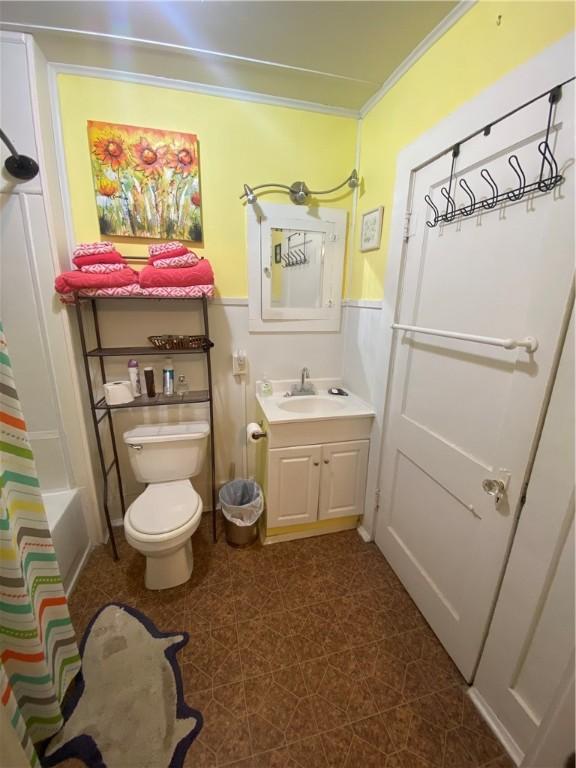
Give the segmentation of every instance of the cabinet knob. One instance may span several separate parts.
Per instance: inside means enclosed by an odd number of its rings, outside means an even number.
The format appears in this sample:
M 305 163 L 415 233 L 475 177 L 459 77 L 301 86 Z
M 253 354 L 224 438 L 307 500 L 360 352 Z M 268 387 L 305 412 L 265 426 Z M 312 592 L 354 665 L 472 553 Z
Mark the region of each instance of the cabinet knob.
M 313 462 L 314 466 L 319 466 L 319 462 L 315 461 Z
M 324 462 L 324 464 L 328 464 L 331 462 L 327 459 L 325 459 Z

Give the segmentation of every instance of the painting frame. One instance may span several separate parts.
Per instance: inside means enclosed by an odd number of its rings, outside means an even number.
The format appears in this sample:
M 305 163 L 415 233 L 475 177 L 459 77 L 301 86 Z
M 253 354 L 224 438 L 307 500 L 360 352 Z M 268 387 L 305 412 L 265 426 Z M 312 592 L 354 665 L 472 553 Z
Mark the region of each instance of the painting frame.
M 199 140 L 195 133 L 157 128 L 148 128 L 121 123 L 87 120 L 88 144 L 97 219 L 101 237 L 114 240 L 140 242 L 177 240 L 199 246 L 203 246 L 204 238 L 200 176 Z
M 360 252 L 366 252 L 380 249 L 382 229 L 384 206 L 379 206 L 362 214 L 362 222 L 360 236 Z

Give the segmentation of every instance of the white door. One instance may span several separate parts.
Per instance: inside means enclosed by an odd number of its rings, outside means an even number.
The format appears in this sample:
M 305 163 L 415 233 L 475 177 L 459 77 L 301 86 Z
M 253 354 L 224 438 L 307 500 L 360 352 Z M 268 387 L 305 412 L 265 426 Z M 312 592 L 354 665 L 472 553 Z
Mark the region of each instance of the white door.
M 474 683 L 479 695 L 487 701 L 522 753 L 526 752 L 565 677 L 574 653 L 574 469 L 576 460 L 574 440 L 575 421 L 574 380 L 574 319 L 565 342 L 560 364 L 528 488 L 526 501 L 515 536 L 495 611 Z
M 268 484 L 267 522 L 268 528 L 307 523 L 317 520 L 320 477 L 321 446 L 305 446 L 270 450 L 268 461 Z
M 378 544 L 465 677 L 472 679 L 496 594 L 521 499 L 573 277 L 574 198 L 573 193 L 573 87 L 565 86 L 550 141 L 566 181 L 549 194 L 528 194 L 518 202 L 508 201 L 437 227 L 425 226 L 431 212 L 423 198 L 428 193 L 440 209 L 440 187 L 447 186 L 451 160 L 448 154 L 429 162 L 412 174 L 410 206 L 414 223 L 404 253 L 396 323 L 499 338 L 537 337 L 539 345 L 534 353 L 418 333 L 397 331 L 392 356 L 392 372 L 388 403 L 389 415 L 381 474 L 382 511 L 375 536 Z M 545 98 L 463 145 L 456 161 L 457 180 L 464 179 L 479 200 L 492 194 L 480 171 L 487 168 L 501 191 L 515 188 L 516 177 L 507 159 L 514 153 L 519 159 L 529 184 L 539 176 L 541 157 L 537 149 L 545 134 L 548 105 Z M 482 489 L 483 480 L 508 478 L 508 490 L 499 504 Z M 468 198 L 458 184 L 457 206 L 468 204 Z
M 363 514 L 369 445 L 369 440 L 328 444 L 322 446 L 322 466 L 319 507 L 319 519 L 333 518 Z

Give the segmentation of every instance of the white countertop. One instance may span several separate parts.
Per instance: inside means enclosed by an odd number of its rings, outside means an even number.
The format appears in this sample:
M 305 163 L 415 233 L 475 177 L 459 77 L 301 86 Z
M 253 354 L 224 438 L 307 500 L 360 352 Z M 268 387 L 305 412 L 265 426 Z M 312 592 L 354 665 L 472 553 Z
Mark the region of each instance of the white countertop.
M 372 407 L 351 392 L 346 396 L 332 395 L 328 393 L 328 388 L 343 385 L 333 380 L 312 380 L 316 390 L 316 395 L 299 395 L 286 397 L 286 392 L 290 391 L 295 381 L 272 381 L 273 393 L 269 395 L 261 395 L 258 381 L 257 386 L 257 392 L 256 397 L 267 421 L 271 424 L 281 424 L 306 421 L 322 421 L 330 419 L 340 419 L 364 417 L 373 417 L 375 413 Z M 312 411 L 303 410 L 312 407 Z M 302 405 L 302 412 L 298 409 Z

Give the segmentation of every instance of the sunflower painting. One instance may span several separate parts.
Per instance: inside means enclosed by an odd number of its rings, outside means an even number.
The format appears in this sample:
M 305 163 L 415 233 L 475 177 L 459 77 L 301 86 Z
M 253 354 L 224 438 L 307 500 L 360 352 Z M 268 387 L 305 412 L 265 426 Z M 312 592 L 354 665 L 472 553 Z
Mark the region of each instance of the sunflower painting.
M 198 143 L 196 135 L 92 121 L 88 121 L 88 135 L 100 232 L 107 236 L 186 240 L 198 243 L 202 241 L 201 201 L 198 156 Z

